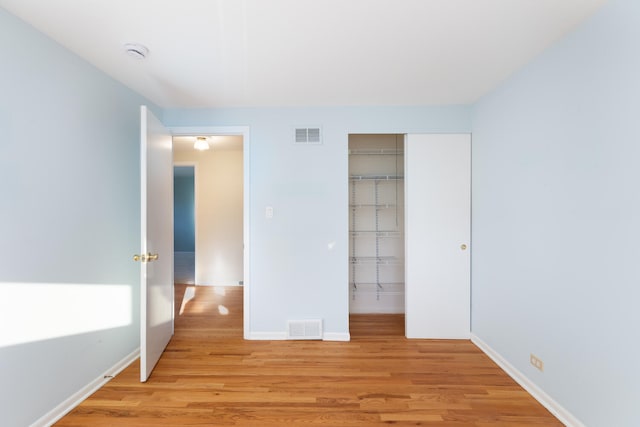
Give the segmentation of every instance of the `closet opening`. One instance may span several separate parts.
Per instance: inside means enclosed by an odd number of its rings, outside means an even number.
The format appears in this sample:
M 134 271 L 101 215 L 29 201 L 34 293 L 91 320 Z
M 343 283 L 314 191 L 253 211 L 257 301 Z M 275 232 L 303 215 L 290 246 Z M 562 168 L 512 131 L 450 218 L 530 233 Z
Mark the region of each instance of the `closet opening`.
M 350 134 L 348 139 L 349 155 L 349 297 L 350 333 L 352 337 L 368 335 L 405 335 L 404 236 L 404 134 Z

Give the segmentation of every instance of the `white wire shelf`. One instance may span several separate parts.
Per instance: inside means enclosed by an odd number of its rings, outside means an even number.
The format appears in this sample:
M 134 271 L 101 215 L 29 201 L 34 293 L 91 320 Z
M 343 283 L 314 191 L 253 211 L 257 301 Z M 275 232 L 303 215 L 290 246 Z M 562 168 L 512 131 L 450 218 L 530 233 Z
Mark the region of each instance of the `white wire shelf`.
M 351 181 L 394 181 L 403 180 L 405 176 L 397 175 L 352 175 L 349 177 Z
M 402 237 L 403 233 L 400 231 L 386 231 L 364 230 L 358 231 L 351 231 L 349 236 L 356 237 L 365 237 L 365 236 L 369 237 L 373 236 L 374 237 L 388 238 L 395 237 Z
M 360 298 L 370 295 L 374 296 L 377 301 L 381 301 L 381 298 L 396 297 L 404 297 L 405 293 L 404 288 L 404 282 L 359 282 L 350 282 L 350 290 L 351 300 L 355 303 Z
M 379 204 L 371 203 L 364 203 L 362 204 L 349 204 L 350 208 L 354 209 L 367 208 L 388 209 L 392 208 L 396 208 L 398 206 L 394 203 L 377 203 Z
M 356 286 L 354 287 L 361 286 L 392 286 L 404 286 L 405 282 L 379 282 L 381 283 L 373 282 L 358 282 L 360 281 L 353 282 L 354 281 L 350 282 L 350 287 Z
M 377 298 L 381 297 L 390 296 L 404 296 L 406 293 L 399 291 L 373 290 L 369 290 L 363 291 L 359 289 L 355 290 L 351 289 L 351 294 L 354 299 L 357 300 L 356 296 L 361 296 L 368 294 L 376 295 Z
M 400 258 L 392 256 L 378 256 L 380 257 L 372 256 L 360 256 L 356 257 L 350 257 L 350 263 L 356 265 L 399 265 L 403 263 L 403 260 Z

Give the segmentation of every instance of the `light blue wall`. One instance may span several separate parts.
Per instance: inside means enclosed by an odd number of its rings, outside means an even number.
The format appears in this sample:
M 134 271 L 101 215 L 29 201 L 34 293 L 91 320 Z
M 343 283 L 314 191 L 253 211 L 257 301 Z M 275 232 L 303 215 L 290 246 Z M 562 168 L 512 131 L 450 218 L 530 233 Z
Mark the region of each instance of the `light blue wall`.
M 251 332 L 259 334 L 285 333 L 287 319 L 322 318 L 326 333 L 348 334 L 348 133 L 470 132 L 470 108 L 462 106 L 447 107 L 325 108 L 267 108 L 243 109 L 166 110 L 164 117 L 166 126 L 250 126 L 250 217 L 251 239 L 250 306 Z M 322 126 L 324 144 L 316 146 L 296 146 L 293 142 L 294 127 Z M 274 207 L 274 217 L 270 220 L 265 219 L 265 206 Z
M 195 252 L 195 215 L 194 208 L 195 204 L 194 183 L 194 166 L 180 166 L 173 169 L 182 171 L 179 174 L 174 176 L 174 250 L 177 252 Z
M 557 44 L 476 105 L 473 118 L 473 197 L 472 330 L 482 339 L 589 427 L 640 426 L 640 367 L 640 267 L 640 16 L 640 2 L 633 0 L 613 0 L 584 25 Z M 546 370 L 542 374 L 528 364 L 530 352 L 544 360 Z
M 17 282 L 23 290 L 11 295 L 11 306 L 18 307 L 24 321 L 0 317 L 3 332 L 27 327 L 42 330 L 87 302 L 75 294 L 58 293 L 62 299 L 50 302 L 58 307 L 49 316 L 34 308 L 33 284 L 40 283 L 61 290 L 64 284 L 77 285 L 100 292 L 106 289 L 104 285 L 128 288 L 123 299 L 111 301 L 115 312 L 129 309 L 130 324 L 98 331 L 82 329 L 86 318 L 71 319 L 82 333 L 8 346 L 0 348 L 0 424 L 8 426 L 28 426 L 139 346 L 139 268 L 130 258 L 139 249 L 139 106 L 144 100 L 0 8 L 0 214 L 0 287 Z M 3 298 L 8 298 L 7 292 L 0 290 Z

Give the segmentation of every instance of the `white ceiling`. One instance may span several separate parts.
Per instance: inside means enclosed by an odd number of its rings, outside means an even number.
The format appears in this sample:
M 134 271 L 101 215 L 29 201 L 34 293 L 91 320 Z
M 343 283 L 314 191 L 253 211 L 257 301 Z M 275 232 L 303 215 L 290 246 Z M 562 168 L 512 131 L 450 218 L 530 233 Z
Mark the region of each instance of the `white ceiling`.
M 105 72 L 163 107 L 313 106 L 466 104 L 474 102 L 596 10 L 605 0 L 48 0 L 0 0 L 0 6 L 18 16 Z M 142 43 L 151 50 L 146 61 L 135 60 L 124 53 L 123 43 Z

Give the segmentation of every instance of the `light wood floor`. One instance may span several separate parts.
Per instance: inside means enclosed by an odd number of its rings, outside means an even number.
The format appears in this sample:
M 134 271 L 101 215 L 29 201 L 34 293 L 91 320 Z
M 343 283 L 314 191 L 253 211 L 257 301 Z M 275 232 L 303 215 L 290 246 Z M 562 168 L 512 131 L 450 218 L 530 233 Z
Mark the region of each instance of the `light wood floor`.
M 354 315 L 350 323 L 352 342 L 286 341 L 243 341 L 242 336 L 242 288 L 214 288 L 177 286 L 176 291 L 176 322 L 175 335 L 148 382 L 139 383 L 139 363 L 134 363 L 55 425 L 62 426 L 248 426 L 275 427 L 324 425 L 345 427 L 352 426 L 563 426 L 469 341 L 408 340 L 403 337 L 403 317 L 396 315 Z M 182 297 L 194 291 L 196 295 L 182 305 Z

